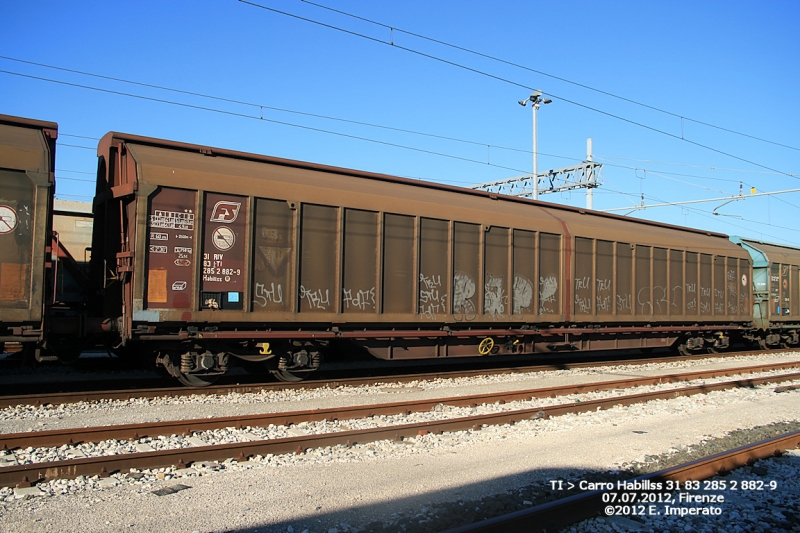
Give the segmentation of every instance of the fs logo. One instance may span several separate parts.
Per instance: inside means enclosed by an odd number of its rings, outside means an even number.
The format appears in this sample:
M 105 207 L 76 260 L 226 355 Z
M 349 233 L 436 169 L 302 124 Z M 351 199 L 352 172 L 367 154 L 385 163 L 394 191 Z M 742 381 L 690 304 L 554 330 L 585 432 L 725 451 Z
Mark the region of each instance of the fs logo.
M 210 220 L 212 222 L 230 223 L 234 222 L 237 218 L 242 204 L 238 202 L 220 201 L 215 204 Z

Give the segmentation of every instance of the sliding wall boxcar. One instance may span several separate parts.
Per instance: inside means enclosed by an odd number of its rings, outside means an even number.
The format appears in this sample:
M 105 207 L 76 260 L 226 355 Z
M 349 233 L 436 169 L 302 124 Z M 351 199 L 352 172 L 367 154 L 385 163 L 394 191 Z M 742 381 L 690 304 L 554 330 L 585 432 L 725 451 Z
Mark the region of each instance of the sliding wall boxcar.
M 792 326 L 797 327 L 800 322 L 800 251 L 794 248 L 734 237 L 730 239 L 739 244 L 751 254 L 753 266 L 753 290 L 756 300 L 753 307 L 753 318 L 759 328 L 767 329 L 771 326 Z
M 749 294 L 738 281 L 750 277 L 748 254 L 721 235 L 441 185 L 295 161 L 112 133 L 100 142 L 102 176 L 97 203 L 107 211 L 102 254 L 95 251 L 92 259 L 116 266 L 117 297 L 128 335 L 170 334 L 190 328 L 207 332 L 205 338 L 258 338 L 258 331 L 289 338 L 324 339 L 345 336 L 383 358 L 478 355 L 477 344 L 488 336 L 499 342 L 488 354 L 589 348 L 573 339 L 608 339 L 620 332 L 631 335 L 631 346 L 655 346 L 644 337 L 663 327 L 658 346 L 671 344 L 688 328 L 740 327 L 749 318 Z M 545 335 L 562 336 L 562 341 L 544 341 Z
M 41 336 L 48 285 L 46 278 L 51 217 L 54 189 L 54 164 L 57 123 L 0 115 L 0 341 L 38 341 Z

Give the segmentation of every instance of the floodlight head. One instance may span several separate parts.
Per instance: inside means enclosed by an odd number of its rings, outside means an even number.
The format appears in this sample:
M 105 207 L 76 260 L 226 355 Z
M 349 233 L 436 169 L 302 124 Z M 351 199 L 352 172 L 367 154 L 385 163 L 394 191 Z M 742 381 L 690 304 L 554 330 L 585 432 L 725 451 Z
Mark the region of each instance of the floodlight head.
M 526 106 L 528 100 L 519 100 L 518 103 L 522 106 Z
M 536 90 L 531 93 L 531 99 L 533 99 L 542 95 L 542 91 L 540 90 Z
M 543 101 L 544 104 L 548 104 L 552 103 L 552 100 L 550 99 L 545 98 Z

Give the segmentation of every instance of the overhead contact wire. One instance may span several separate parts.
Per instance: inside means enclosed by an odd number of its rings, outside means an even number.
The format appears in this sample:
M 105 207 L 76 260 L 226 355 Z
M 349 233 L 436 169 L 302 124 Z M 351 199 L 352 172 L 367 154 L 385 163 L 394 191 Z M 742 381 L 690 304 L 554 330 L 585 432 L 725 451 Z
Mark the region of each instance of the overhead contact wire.
M 395 48 L 445 64 L 511 85 L 529 90 L 534 90 L 534 88 L 524 84 L 471 67 L 429 54 L 357 32 L 298 15 L 262 5 L 246 0 L 237 0 L 241 3 L 313 24 Z M 677 135 L 595 108 L 560 96 L 548 91 L 548 95 L 570 104 L 655 132 L 734 159 L 796 179 L 800 179 L 796 176 L 755 162 Z
M 799 148 L 754 136 L 691 118 L 660 108 L 593 87 L 507 60 L 413 32 L 340 10 L 307 0 L 300 0 L 301 2 L 381 27 L 422 39 L 510 66 L 531 72 L 617 99 L 677 118 L 744 137 L 793 150 L 800 152 Z
M 439 156 L 462 161 L 495 167 L 516 172 L 525 173 L 526 171 L 467 158 L 384 141 L 307 126 L 267 118 L 191 104 L 129 93 L 47 78 L 14 72 L 0 69 L 0 73 L 85 89 L 121 96 L 134 98 L 142 100 L 156 102 L 243 118 L 262 121 L 281 125 L 363 141 Z M 81 146 L 61 144 L 65 146 L 88 149 L 95 149 Z

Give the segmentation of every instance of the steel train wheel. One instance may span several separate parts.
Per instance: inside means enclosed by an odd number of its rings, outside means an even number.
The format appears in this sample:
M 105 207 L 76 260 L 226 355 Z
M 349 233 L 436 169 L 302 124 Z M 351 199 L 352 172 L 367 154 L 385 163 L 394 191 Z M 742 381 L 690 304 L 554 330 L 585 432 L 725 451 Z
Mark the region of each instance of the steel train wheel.
M 677 350 L 680 355 L 684 356 L 688 356 L 692 355 L 692 352 L 690 351 L 685 343 L 682 343 L 677 346 Z
M 212 385 L 219 379 L 220 375 L 202 375 L 181 373 L 175 378 L 182 384 L 189 387 L 206 387 Z
M 286 382 L 300 382 L 304 380 L 308 372 L 295 373 L 287 370 L 271 370 L 272 375 L 279 381 Z

